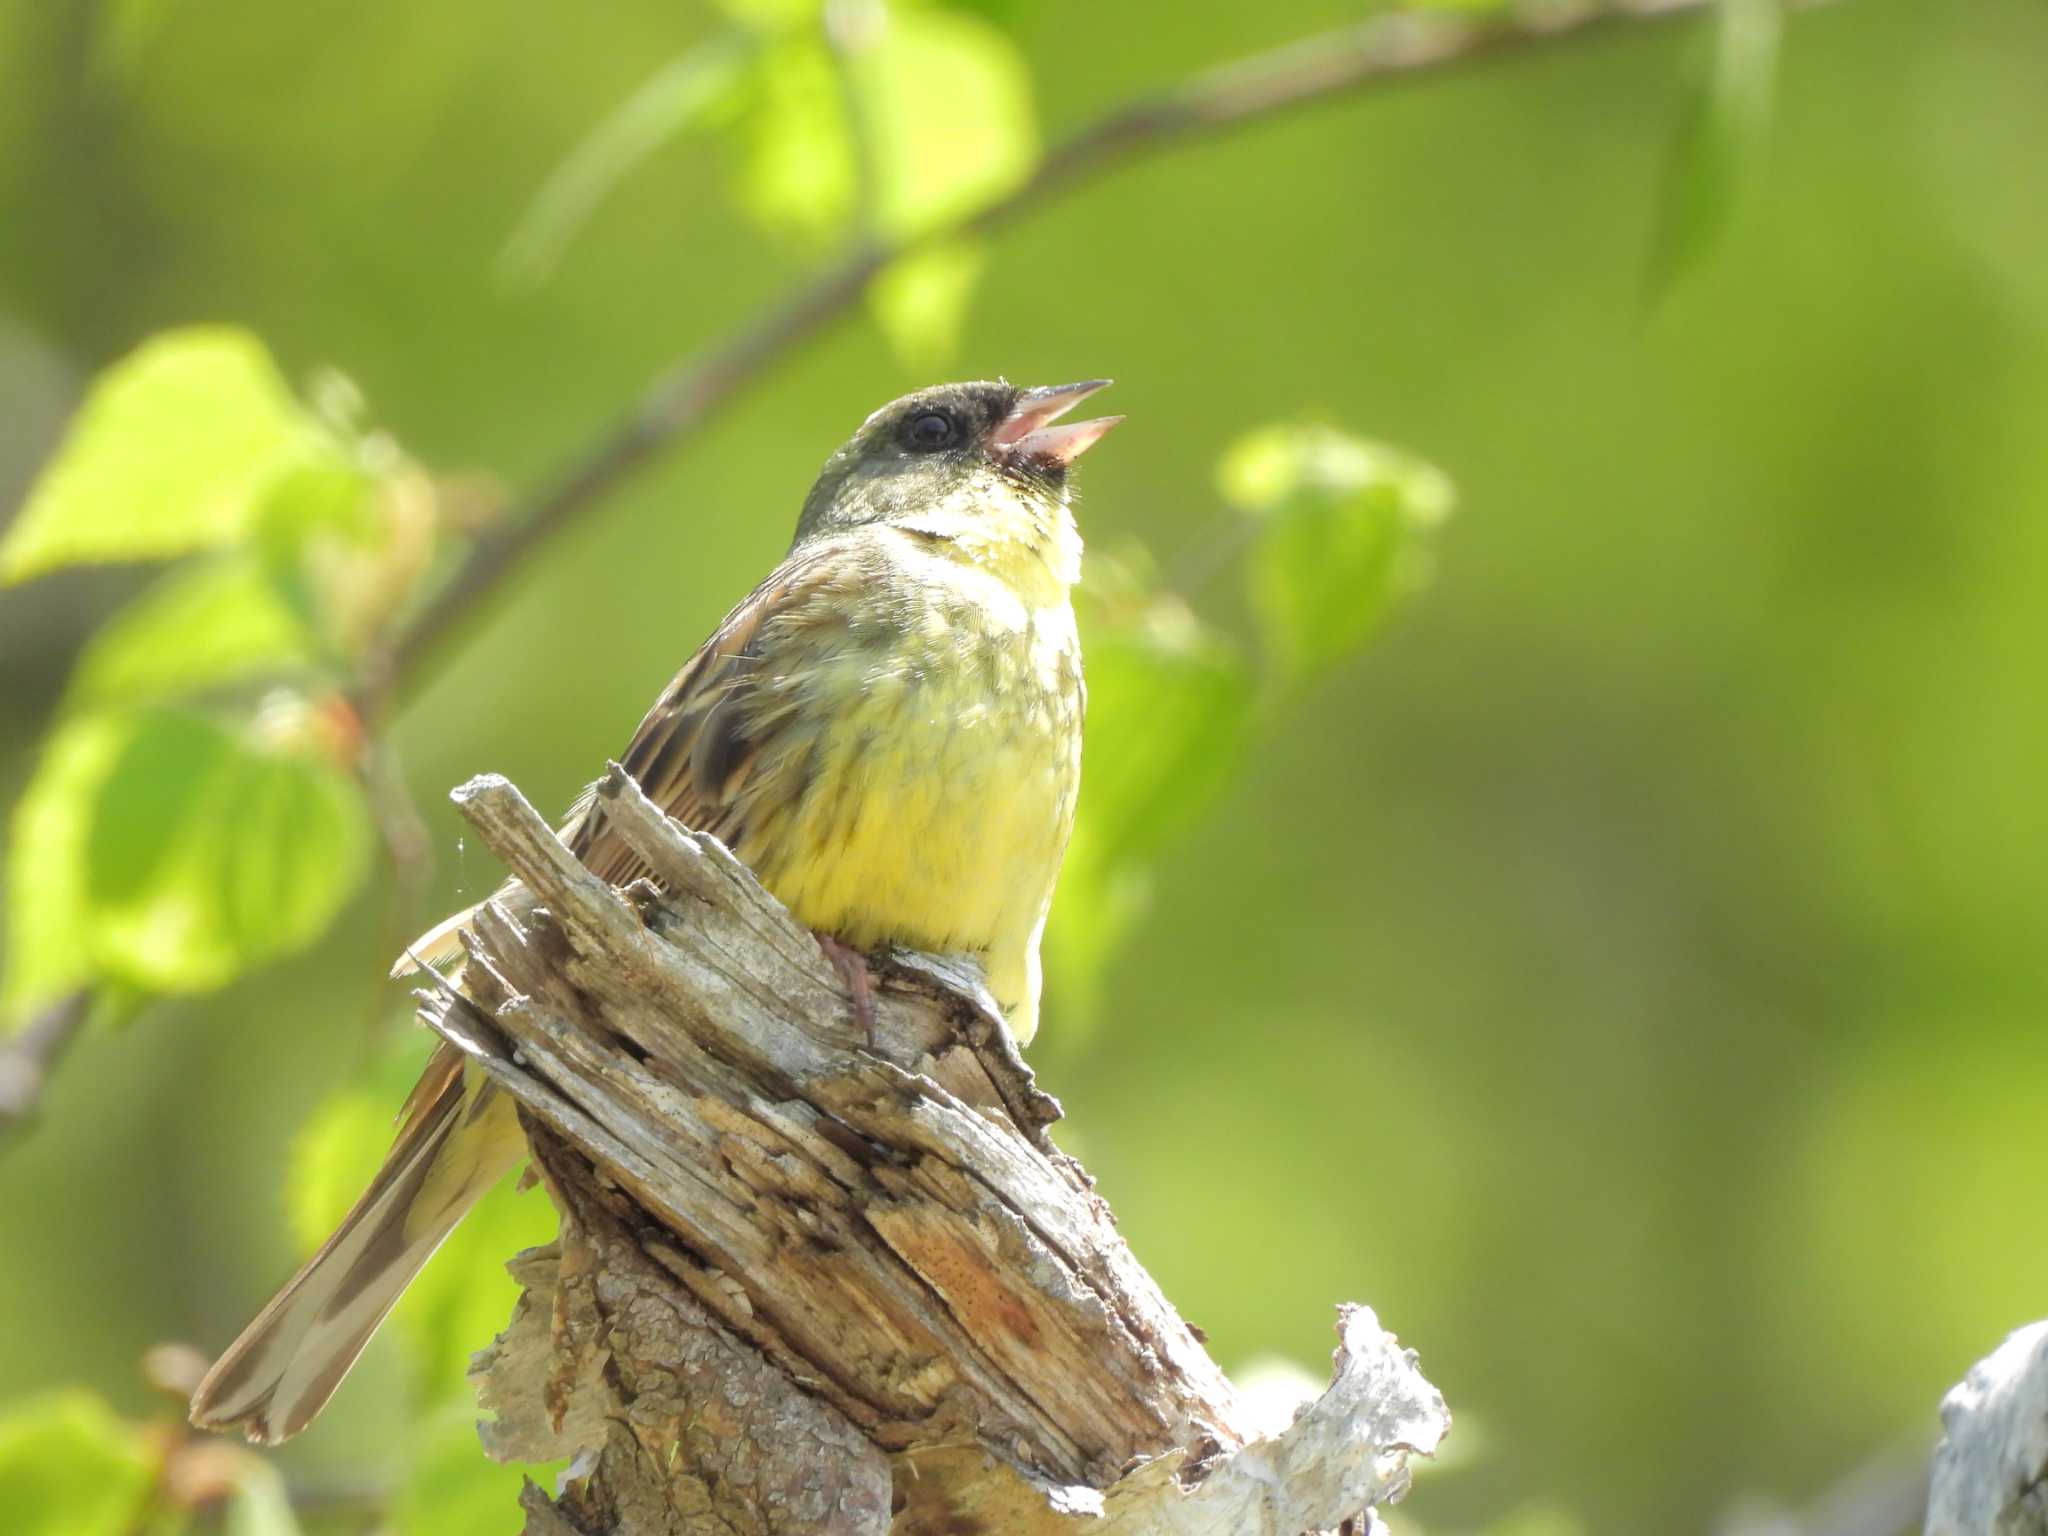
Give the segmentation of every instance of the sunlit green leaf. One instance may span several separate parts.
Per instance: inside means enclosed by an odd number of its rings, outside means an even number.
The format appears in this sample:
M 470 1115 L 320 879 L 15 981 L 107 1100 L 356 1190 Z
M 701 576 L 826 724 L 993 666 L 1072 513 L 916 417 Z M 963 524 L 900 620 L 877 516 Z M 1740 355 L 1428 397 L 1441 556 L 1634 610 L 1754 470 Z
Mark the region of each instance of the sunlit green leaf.
M 1042 939 L 1044 971 L 1059 1007 L 1063 1038 L 1071 1039 L 1091 1021 L 1101 1000 L 1103 982 L 1113 957 L 1150 906 L 1153 891 L 1152 870 L 1146 863 L 1104 867 L 1084 842 L 1069 851 L 1061 873 L 1056 900 Z
M 68 564 L 157 558 L 220 544 L 237 536 L 252 519 L 267 483 L 314 442 L 307 418 L 294 401 L 261 342 L 243 331 L 224 328 L 197 328 L 159 334 L 97 377 L 60 447 L 0 544 L 0 582 L 15 582 Z
M 397 1116 L 412 1077 L 425 1062 L 423 1042 L 407 1041 L 402 1075 L 379 1069 L 365 1083 L 354 1083 L 330 1093 L 292 1140 L 283 1193 L 287 1223 L 295 1246 L 309 1255 L 330 1235 L 368 1185 L 393 1142 Z
M 704 126 L 733 88 L 755 52 L 750 36 L 735 30 L 701 44 L 664 66 L 599 123 L 548 178 L 519 222 L 499 258 L 500 270 L 512 281 L 530 285 L 546 280 L 600 202 L 657 150 L 692 129 Z
M 867 197 L 866 219 L 882 234 L 909 238 L 932 230 L 1019 183 L 1035 165 L 1038 143 L 1028 68 L 1013 40 L 979 16 L 924 6 L 877 7 L 863 25 L 828 43 L 822 29 L 791 29 L 761 53 L 748 75 L 749 105 L 742 121 L 745 155 L 740 194 L 751 213 L 767 225 L 814 239 L 838 234 L 852 218 L 857 197 Z M 899 296 L 885 323 L 906 307 L 916 313 L 911 323 L 925 337 L 955 324 L 973 273 L 963 258 L 956 256 L 925 272 L 922 293 Z
M 944 365 L 957 351 L 967 305 L 986 263 L 986 252 L 980 242 L 950 241 L 913 252 L 891 264 L 873 283 L 868 296 L 871 309 L 900 358 L 909 366 L 930 371 Z
M 357 546 L 374 545 L 383 530 L 371 504 L 376 481 L 362 467 L 337 453 L 293 465 L 267 488 L 253 525 L 254 543 L 275 577 L 285 582 L 302 579 L 301 565 L 308 544 L 325 539 Z
M 0 1417 L 0 1501 L 4 1501 L 6 1529 L 14 1536 L 126 1536 L 139 1522 L 154 1474 L 153 1460 L 139 1432 L 119 1419 L 102 1399 L 85 1391 L 64 1391 L 26 1400 Z
M 408 602 L 431 564 L 440 513 L 432 480 L 410 463 L 396 462 L 377 475 L 341 455 L 327 455 L 294 467 L 270 488 L 255 525 L 255 543 L 274 582 L 331 657 L 357 659 Z
M 445 1536 L 449 1533 L 512 1530 L 519 1521 L 518 1500 L 527 1476 L 546 1487 L 552 1486 L 563 1463 L 529 1466 L 499 1464 L 483 1455 L 476 1427 L 478 1412 L 468 1397 L 446 1403 L 415 1428 L 407 1471 L 393 1508 L 392 1529 L 400 1536 Z
M 177 566 L 102 626 L 87 645 L 70 682 L 66 705 L 70 711 L 167 700 L 225 684 L 305 669 L 316 659 L 313 638 L 261 563 L 246 552 L 235 551 Z
M 1254 692 L 1250 670 L 1235 649 L 1204 630 L 1179 601 L 1159 596 L 1133 616 L 1090 624 L 1084 637 L 1089 694 L 1088 741 L 1079 815 L 1046 937 L 1048 973 L 1056 977 L 1067 1002 L 1087 1008 L 1108 957 L 1149 902 L 1149 860 L 1211 805 L 1236 771 L 1247 742 Z
M 748 104 L 739 124 L 742 154 L 738 196 L 751 215 L 768 227 L 813 240 L 834 236 L 845 227 L 853 207 L 857 177 L 855 154 L 839 80 L 826 44 L 817 36 L 798 33 L 763 50 L 748 73 Z
M 349 779 L 304 749 L 275 746 L 198 716 L 166 711 L 141 715 L 97 787 L 85 841 L 85 914 L 95 966 L 144 989 L 171 993 L 210 990 L 264 960 L 301 948 L 324 930 L 365 874 L 370 836 L 361 794 Z
M 1159 598 L 1138 624 L 1091 628 L 1085 638 L 1089 695 L 1087 776 L 1075 838 L 1106 863 L 1145 857 L 1159 850 L 1197 818 L 1236 769 L 1250 718 L 1253 682 L 1236 648 L 1204 629 L 1172 598 Z
M 461 1223 L 410 1290 L 398 1312 L 423 1398 L 433 1402 L 449 1397 L 471 1404 L 466 1375 L 469 1358 L 505 1327 L 520 1290 L 505 1269 L 505 1263 L 520 1251 L 554 1241 L 560 1225 L 553 1205 L 540 1189 L 519 1190 L 516 1173 L 503 1179 Z
M 878 225 L 892 234 L 916 235 L 965 213 L 1023 181 L 1037 161 L 1038 135 L 1027 64 L 1016 44 L 998 28 L 979 17 L 957 11 L 907 7 L 891 11 L 872 44 L 850 62 L 849 74 L 873 138 Z
M 1659 221 L 1650 257 L 1649 293 L 1657 298 L 1701 265 L 1728 228 L 1744 187 L 1754 174 L 1768 136 L 1783 23 L 1782 0 L 1717 0 L 1711 64 L 1679 130 L 1665 175 Z
M 1411 456 L 1321 427 L 1275 427 L 1252 434 L 1231 447 L 1218 474 L 1224 496 L 1263 522 L 1249 565 L 1250 592 L 1269 646 L 1289 676 L 1301 677 L 1352 655 L 1373 635 L 1399 599 L 1422 583 L 1429 565 L 1423 535 L 1449 512 L 1453 491 L 1444 475 Z
M 238 1483 L 227 1504 L 223 1536 L 299 1536 L 301 1528 L 294 1512 L 283 1477 L 275 1466 L 252 1455 L 237 1465 Z
M 1449 480 L 1440 471 L 1406 453 L 1320 425 L 1277 425 L 1246 434 L 1227 448 L 1218 466 L 1218 488 L 1225 498 L 1240 508 L 1259 514 L 1275 513 L 1299 493 L 1338 495 L 1393 480 L 1397 482 L 1420 522 L 1437 523 L 1450 512 L 1454 494 Z
M 554 1208 L 540 1191 L 519 1191 L 510 1176 L 469 1214 L 410 1288 L 394 1314 L 394 1325 L 423 1400 L 467 1399 L 466 1370 L 469 1357 L 504 1327 L 519 1292 L 503 1265 L 520 1250 L 552 1241 L 558 1229 Z M 294 1241 L 308 1253 L 325 1240 L 367 1186 L 391 1146 L 397 1114 L 426 1056 L 430 1041 L 418 1034 L 397 1040 L 356 1080 L 330 1096 L 294 1141 L 287 1177 L 286 1204 Z
M 1274 650 L 1290 673 L 1301 676 L 1352 655 L 1379 629 L 1406 574 L 1414 568 L 1408 525 L 1398 491 L 1385 484 L 1336 497 L 1307 497 L 1264 533 L 1251 564 L 1251 591 Z
M 34 775 L 10 818 L 6 870 L 6 966 L 0 970 L 0 999 L 15 1022 L 89 980 L 93 970 L 87 918 L 85 851 L 95 803 L 102 783 L 134 733 L 132 720 L 94 715 L 62 724 L 44 747 Z

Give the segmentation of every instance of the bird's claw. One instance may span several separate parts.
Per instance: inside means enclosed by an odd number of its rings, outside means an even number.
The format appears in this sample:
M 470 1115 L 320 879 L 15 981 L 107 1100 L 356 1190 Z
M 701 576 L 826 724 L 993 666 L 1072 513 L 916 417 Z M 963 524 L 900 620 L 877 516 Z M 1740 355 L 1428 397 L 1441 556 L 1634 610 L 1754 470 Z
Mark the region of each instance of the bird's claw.
M 876 1009 L 874 979 L 864 954 L 827 933 L 814 931 L 816 941 L 849 992 L 854 1019 L 870 1051 L 875 1048 Z

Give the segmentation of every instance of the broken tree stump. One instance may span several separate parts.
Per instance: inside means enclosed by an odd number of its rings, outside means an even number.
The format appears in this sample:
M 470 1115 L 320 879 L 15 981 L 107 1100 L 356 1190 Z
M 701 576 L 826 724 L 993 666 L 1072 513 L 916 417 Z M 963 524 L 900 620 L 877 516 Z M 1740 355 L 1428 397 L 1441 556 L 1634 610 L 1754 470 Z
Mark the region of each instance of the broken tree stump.
M 1094 1532 L 1289 1536 L 1373 1525 L 1371 1510 L 1406 1491 L 1409 1455 L 1431 1453 L 1449 1426 L 1441 1397 L 1365 1307 L 1341 1309 L 1334 1382 L 1278 1435 L 1262 1435 L 1215 1364 L 1123 1242 L 1086 1173 L 1047 1138 L 1059 1106 L 1036 1086 L 971 962 L 900 954 L 878 957 L 873 1030 L 864 1031 L 820 946 L 719 842 L 670 821 L 616 764 L 599 788 L 599 805 L 657 877 L 617 891 L 582 868 L 509 781 L 485 775 L 454 792 L 457 805 L 538 903 L 529 913 L 488 906 L 474 923 L 459 987 L 421 991 L 421 1017 L 519 1100 L 538 1171 L 562 1216 L 559 1242 L 512 1262 L 525 1291 L 508 1329 L 475 1363 L 487 1449 L 504 1460 L 572 1460 L 557 1498 L 529 1484 L 524 1502 L 531 1536 L 829 1533 L 839 1536 Z

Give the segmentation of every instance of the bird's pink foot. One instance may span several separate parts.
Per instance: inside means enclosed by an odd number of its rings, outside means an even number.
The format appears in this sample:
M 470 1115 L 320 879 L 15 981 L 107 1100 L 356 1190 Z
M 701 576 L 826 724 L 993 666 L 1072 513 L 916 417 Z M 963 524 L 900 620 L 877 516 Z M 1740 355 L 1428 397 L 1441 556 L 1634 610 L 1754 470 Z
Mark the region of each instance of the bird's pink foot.
M 855 1020 L 870 1048 L 874 1049 L 876 1020 L 874 979 L 863 953 L 826 933 L 814 930 L 814 937 L 849 992 Z

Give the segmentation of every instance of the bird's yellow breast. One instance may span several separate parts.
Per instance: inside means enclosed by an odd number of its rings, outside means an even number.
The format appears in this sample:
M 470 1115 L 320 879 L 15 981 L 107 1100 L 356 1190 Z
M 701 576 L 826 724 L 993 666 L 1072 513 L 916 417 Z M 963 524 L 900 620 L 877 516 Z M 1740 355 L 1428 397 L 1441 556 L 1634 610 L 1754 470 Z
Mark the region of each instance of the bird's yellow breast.
M 1065 581 L 1024 580 L 994 564 L 903 538 L 870 600 L 881 621 L 773 661 L 776 691 L 803 698 L 817 724 L 804 755 L 803 788 L 751 829 L 739 853 L 802 922 L 866 949 L 886 942 L 943 952 L 980 952 L 993 990 L 1022 1038 L 1035 1026 L 1038 986 L 1037 942 L 1072 823 L 1079 784 L 1083 699 L 1079 645 Z

